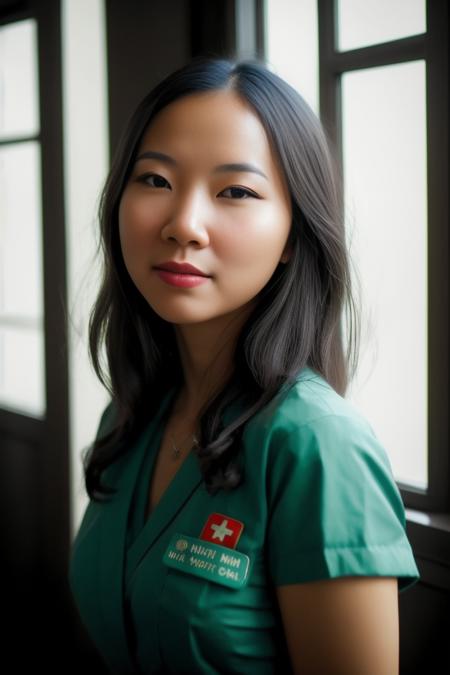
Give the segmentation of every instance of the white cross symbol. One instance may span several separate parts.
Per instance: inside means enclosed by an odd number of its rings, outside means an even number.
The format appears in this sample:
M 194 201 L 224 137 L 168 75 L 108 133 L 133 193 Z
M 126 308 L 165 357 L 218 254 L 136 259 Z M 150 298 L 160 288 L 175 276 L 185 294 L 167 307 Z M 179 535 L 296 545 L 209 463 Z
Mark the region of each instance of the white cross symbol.
M 214 530 L 213 539 L 218 538 L 222 543 L 225 537 L 233 534 L 233 530 L 227 528 L 228 520 L 223 520 L 220 526 L 216 524 L 211 524 L 211 529 Z

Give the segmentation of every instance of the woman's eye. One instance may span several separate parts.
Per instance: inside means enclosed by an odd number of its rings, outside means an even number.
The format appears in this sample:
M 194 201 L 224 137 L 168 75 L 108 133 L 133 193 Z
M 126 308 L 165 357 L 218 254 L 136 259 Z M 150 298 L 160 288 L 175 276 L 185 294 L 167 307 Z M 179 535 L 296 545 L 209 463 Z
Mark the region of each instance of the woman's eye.
M 167 180 L 163 177 L 157 174 L 146 174 L 139 177 L 138 181 L 143 183 L 151 187 L 158 188 L 166 188 L 171 189 L 169 184 Z
M 237 186 L 232 186 L 227 188 L 221 192 L 219 196 L 223 196 L 227 198 L 236 199 L 245 199 L 250 197 L 257 198 L 259 197 L 253 192 L 245 188 Z

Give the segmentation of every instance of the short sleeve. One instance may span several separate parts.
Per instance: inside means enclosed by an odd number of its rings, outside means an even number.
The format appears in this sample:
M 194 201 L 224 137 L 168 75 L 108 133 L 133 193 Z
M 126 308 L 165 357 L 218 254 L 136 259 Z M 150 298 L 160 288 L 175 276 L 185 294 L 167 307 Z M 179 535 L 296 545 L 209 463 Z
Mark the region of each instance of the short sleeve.
M 420 579 L 410 544 L 406 536 L 404 506 L 385 451 L 374 434 L 369 424 L 362 418 L 333 414 L 325 414 L 303 425 L 295 425 L 291 420 L 273 434 L 271 440 L 268 480 L 269 515 L 267 541 L 270 574 L 276 586 L 344 576 L 394 576 L 398 578 L 399 590 L 404 590 Z

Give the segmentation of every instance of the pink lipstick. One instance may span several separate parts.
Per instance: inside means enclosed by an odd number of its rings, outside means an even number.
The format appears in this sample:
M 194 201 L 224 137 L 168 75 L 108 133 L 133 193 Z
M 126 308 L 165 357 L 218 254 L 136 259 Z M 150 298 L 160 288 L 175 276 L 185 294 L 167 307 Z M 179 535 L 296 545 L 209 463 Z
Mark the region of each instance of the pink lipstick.
M 154 268 L 160 278 L 166 283 L 173 286 L 188 288 L 194 287 L 206 282 L 210 277 L 200 270 L 189 263 L 178 263 L 175 261 L 168 261 L 155 266 Z

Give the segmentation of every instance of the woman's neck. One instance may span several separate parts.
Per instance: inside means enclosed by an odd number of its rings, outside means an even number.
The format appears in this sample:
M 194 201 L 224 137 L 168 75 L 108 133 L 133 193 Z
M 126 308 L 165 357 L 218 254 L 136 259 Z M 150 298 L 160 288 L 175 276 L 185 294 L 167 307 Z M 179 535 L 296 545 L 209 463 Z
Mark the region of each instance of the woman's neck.
M 179 394 L 176 407 L 184 411 L 187 416 L 195 416 L 199 411 L 224 385 L 229 378 L 234 368 L 234 354 L 237 338 L 250 310 L 244 312 L 241 307 L 240 312 L 220 317 L 202 324 L 197 323 L 174 326 L 184 378 L 184 383 Z

